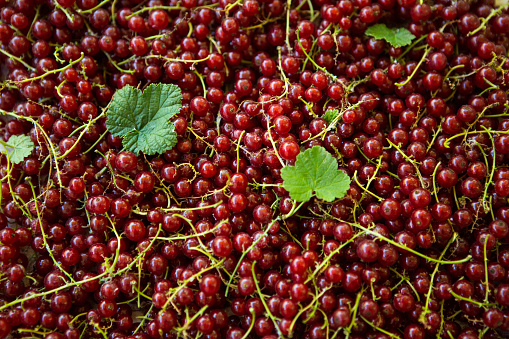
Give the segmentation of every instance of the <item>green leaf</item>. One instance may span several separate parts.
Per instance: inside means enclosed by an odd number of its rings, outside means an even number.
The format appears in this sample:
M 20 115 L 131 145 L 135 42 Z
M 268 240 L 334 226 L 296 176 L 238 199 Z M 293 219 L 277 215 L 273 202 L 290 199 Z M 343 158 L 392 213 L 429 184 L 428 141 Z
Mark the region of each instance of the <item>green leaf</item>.
M 336 119 L 339 114 L 339 111 L 336 109 L 329 109 L 320 117 L 327 121 L 328 124 L 330 124 Z
M 25 157 L 29 156 L 34 148 L 34 144 L 31 140 L 29 136 L 23 135 L 12 135 L 9 139 L 7 143 L 4 143 L 5 149 L 4 153 L 8 153 L 9 161 L 13 163 L 17 164 L 23 161 Z
M 289 193 L 291 198 L 299 202 L 304 202 L 309 200 L 314 195 L 318 198 L 330 202 L 339 198 L 343 198 L 350 187 L 351 180 L 345 172 L 338 169 L 338 164 L 336 159 L 324 148 L 320 146 L 315 146 L 310 149 L 308 149 L 298 155 L 294 166 L 290 166 L 284 167 L 281 171 L 281 176 L 283 180 L 283 186 Z
M 179 87 L 172 84 L 150 84 L 143 92 L 130 86 L 125 86 L 116 92 L 106 112 L 107 119 L 106 128 L 114 135 L 123 138 L 123 144 L 126 149 L 137 154 L 141 152 L 148 155 L 159 154 L 171 149 L 177 143 L 177 136 L 174 130 L 174 125 L 168 120 L 178 113 L 181 106 L 182 93 Z
M 410 44 L 415 37 L 410 31 L 405 28 L 389 28 L 384 24 L 377 24 L 368 28 L 365 33 L 367 35 L 372 36 L 376 39 L 384 39 L 390 44 L 395 47 L 400 47 L 405 46 Z

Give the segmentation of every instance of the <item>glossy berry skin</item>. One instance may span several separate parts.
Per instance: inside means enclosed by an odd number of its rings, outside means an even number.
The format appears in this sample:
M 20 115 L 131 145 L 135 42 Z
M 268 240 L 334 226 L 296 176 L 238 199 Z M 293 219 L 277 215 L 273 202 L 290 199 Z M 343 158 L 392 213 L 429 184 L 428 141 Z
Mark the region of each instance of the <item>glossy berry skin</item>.
M 148 193 L 149 192 L 153 189 L 155 182 L 155 178 L 153 174 L 149 172 L 140 172 L 136 177 L 134 183 L 135 188 L 139 191 L 144 193 Z
M 204 292 L 205 294 L 209 295 L 213 295 L 219 291 L 220 285 L 220 278 L 215 275 L 206 275 L 200 282 L 200 290 Z
M 385 199 L 380 205 L 380 213 L 382 217 L 388 220 L 395 220 L 400 216 L 401 210 L 400 204 L 397 200 L 393 199 L 389 198 L 391 199 Z
M 0 156 L 0 338 L 35 336 L 47 339 L 106 338 L 110 339 L 247 338 L 359 339 L 496 338 L 509 333 L 509 124 L 507 109 L 509 85 L 509 13 L 496 1 L 339 0 L 335 1 L 230 0 L 130 1 L 65 0 L 3 0 L 0 4 L 0 29 L 2 85 L 0 92 L 0 135 L 6 149 Z M 370 36 L 384 25 L 393 31 L 392 36 Z M 287 170 L 301 166 L 298 178 L 288 179 Z M 320 149 L 321 157 L 306 161 L 308 151 Z M 345 173 L 343 184 L 332 184 L 332 176 Z M 149 146 L 150 152 L 135 152 L 136 146 Z M 320 181 L 305 174 L 317 172 Z
M 377 260 L 379 249 L 378 245 L 373 241 L 369 240 L 364 240 L 358 245 L 356 250 L 357 254 L 361 260 L 368 262 L 372 262 Z
M 119 153 L 115 159 L 115 164 L 116 168 L 125 173 L 133 171 L 136 167 L 137 160 L 135 155 L 131 152 L 125 151 L 123 151 Z
M 145 233 L 145 227 L 143 223 L 139 220 L 134 219 L 127 222 L 124 227 L 124 232 L 125 232 L 128 239 L 132 241 L 138 241 L 142 239 L 144 237 Z

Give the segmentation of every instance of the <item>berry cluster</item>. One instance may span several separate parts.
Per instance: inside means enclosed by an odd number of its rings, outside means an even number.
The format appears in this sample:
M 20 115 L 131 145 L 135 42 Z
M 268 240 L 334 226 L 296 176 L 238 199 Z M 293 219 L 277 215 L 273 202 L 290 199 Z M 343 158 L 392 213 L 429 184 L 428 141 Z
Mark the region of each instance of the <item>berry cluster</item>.
M 0 338 L 101 339 L 199 338 L 412 339 L 439 338 L 468 339 L 505 337 L 509 330 L 509 132 L 509 13 L 492 0 L 236 0 L 0 0 L 0 111 L 2 115 L 0 142 L 9 149 L 12 136 L 28 136 L 35 148 L 19 163 L 4 152 L 0 159 Z M 172 120 L 178 139 L 176 146 L 160 155 L 135 154 L 124 149 L 123 140 L 107 131 L 105 111 L 117 89 L 127 86 L 143 88 L 152 83 L 170 83 L 180 86 L 183 106 Z M 282 184 L 281 169 L 294 164 L 301 150 L 321 146 L 334 156 L 353 181 L 346 196 L 331 203 L 315 198 L 303 203 L 294 201 Z M 379 40 L 365 32 L 376 24 L 407 31 L 415 37 L 410 45 L 398 46 L 389 37 Z

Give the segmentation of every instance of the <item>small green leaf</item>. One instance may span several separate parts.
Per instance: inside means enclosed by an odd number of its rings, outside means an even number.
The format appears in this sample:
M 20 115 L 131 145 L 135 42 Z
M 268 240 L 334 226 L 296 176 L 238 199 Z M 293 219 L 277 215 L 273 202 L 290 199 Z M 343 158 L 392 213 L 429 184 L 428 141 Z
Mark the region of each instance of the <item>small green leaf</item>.
M 339 114 L 339 111 L 336 109 L 329 109 L 320 117 L 327 121 L 328 124 L 330 124 L 336 119 Z
M 9 162 L 17 164 L 23 161 L 25 157 L 29 156 L 34 148 L 34 144 L 31 140 L 29 136 L 23 135 L 13 135 L 9 138 L 8 142 L 4 144 L 5 148 L 4 153 L 7 153 L 9 157 Z
M 376 39 L 384 39 L 390 44 L 395 47 L 400 47 L 405 46 L 410 44 L 415 37 L 410 31 L 405 28 L 389 28 L 384 24 L 377 24 L 368 28 L 365 33 L 367 35 L 372 36 Z
M 315 146 L 310 149 L 308 149 L 298 155 L 294 166 L 290 166 L 284 167 L 281 171 L 281 176 L 283 180 L 283 186 L 289 193 L 291 198 L 299 202 L 304 202 L 309 200 L 314 195 L 318 198 L 330 202 L 339 198 L 343 198 L 350 187 L 351 180 L 345 172 L 338 169 L 338 164 L 336 159 L 324 148 L 320 146 Z
M 179 87 L 172 84 L 150 84 L 143 92 L 130 86 L 126 86 L 116 92 L 106 113 L 107 118 L 106 127 L 113 135 L 123 138 L 123 144 L 126 149 L 137 154 L 141 152 L 148 155 L 159 154 L 171 149 L 177 143 L 177 138 L 173 124 L 168 120 L 178 113 L 181 106 L 182 93 Z

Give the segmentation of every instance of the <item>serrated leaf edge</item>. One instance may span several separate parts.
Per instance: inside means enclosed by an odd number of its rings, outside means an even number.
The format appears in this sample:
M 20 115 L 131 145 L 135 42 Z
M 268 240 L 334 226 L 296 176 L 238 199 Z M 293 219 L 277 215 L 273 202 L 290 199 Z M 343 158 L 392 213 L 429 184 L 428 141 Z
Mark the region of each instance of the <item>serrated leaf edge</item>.
M 118 92 L 126 88 L 130 88 L 129 97 L 126 101 L 128 102 L 133 93 L 136 93 L 137 97 L 136 105 L 133 109 L 129 104 L 127 109 L 131 111 L 136 111 L 143 109 L 142 105 L 147 104 L 142 102 L 147 99 L 146 95 L 147 91 L 152 92 L 157 91 L 159 94 L 156 99 L 152 94 L 149 99 L 149 108 L 153 105 L 157 105 L 161 106 L 166 105 L 170 106 L 179 105 L 176 109 L 169 107 L 169 114 L 167 114 L 167 122 L 169 129 L 167 132 L 169 137 L 167 142 L 165 143 L 164 150 L 160 150 L 144 149 L 137 147 L 138 143 L 137 141 L 130 145 L 126 139 L 132 138 L 134 133 L 139 133 L 150 121 L 143 121 L 144 125 L 143 127 L 138 126 L 138 122 L 135 118 L 134 121 L 129 120 L 134 126 L 131 130 L 124 133 L 117 131 L 123 127 L 112 124 L 115 120 L 108 118 L 106 125 L 107 130 L 114 135 L 123 138 L 122 142 L 124 147 L 134 153 L 142 152 L 148 155 L 153 155 L 159 153 L 163 153 L 176 145 L 176 135 L 174 131 L 174 125 L 169 120 L 178 113 L 181 106 L 182 93 L 180 87 L 174 84 L 168 84 L 158 83 L 147 86 L 143 91 L 132 86 L 128 85 L 117 91 L 111 100 L 113 101 Z M 162 89 L 165 86 L 169 86 L 168 92 L 171 94 L 161 103 Z M 118 105 L 125 110 L 126 105 L 121 105 L 122 100 Z M 149 143 L 145 140 L 145 146 Z M 153 102 L 158 99 L 159 103 Z

